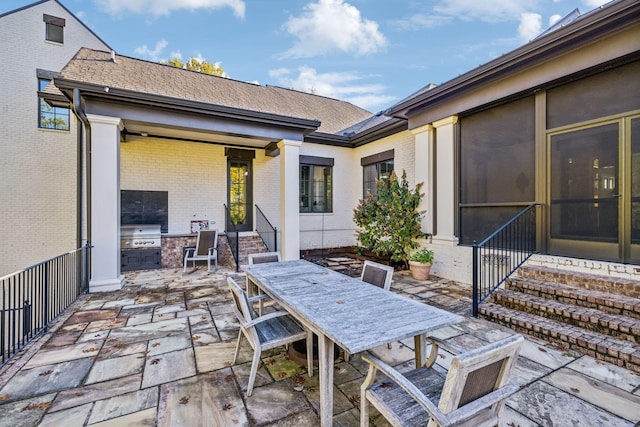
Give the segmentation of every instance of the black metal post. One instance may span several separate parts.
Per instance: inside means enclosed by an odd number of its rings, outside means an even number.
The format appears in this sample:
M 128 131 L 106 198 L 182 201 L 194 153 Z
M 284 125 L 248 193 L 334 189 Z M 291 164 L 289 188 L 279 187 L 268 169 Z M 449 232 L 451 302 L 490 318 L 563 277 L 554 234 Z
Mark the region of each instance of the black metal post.
M 478 317 L 479 293 L 479 281 L 478 277 L 479 269 L 479 249 L 478 245 L 474 241 L 473 248 L 473 260 L 472 275 L 473 273 L 472 296 L 473 300 L 472 307 L 472 313 L 473 317 Z

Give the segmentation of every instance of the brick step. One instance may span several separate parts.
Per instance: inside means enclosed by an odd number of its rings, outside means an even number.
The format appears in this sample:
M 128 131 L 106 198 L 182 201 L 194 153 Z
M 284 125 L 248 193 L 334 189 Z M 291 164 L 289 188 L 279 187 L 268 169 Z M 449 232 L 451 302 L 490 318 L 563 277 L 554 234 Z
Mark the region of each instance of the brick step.
M 254 253 L 258 253 L 269 252 L 265 245 L 262 239 L 259 235 L 255 234 L 253 235 L 241 235 L 239 242 L 239 251 L 240 265 L 244 265 L 248 264 L 248 255 Z
M 640 342 L 640 320 L 624 316 L 605 313 L 599 310 L 574 305 L 506 289 L 498 289 L 491 296 L 493 302 L 514 310 L 518 310 L 527 313 L 554 320 L 578 327 L 635 343 Z
M 640 281 L 593 274 L 581 273 L 565 270 L 547 267 L 525 265 L 518 268 L 518 276 L 543 281 L 561 284 L 577 288 L 587 289 L 640 299 Z
M 512 310 L 506 307 L 489 302 L 485 302 L 479 306 L 479 315 L 486 319 L 510 328 L 520 333 L 526 334 L 555 344 L 562 348 L 575 351 L 622 367 L 640 374 L 640 347 L 636 344 L 599 333 L 520 311 Z
M 599 310 L 605 313 L 630 317 L 636 319 L 640 319 L 640 299 L 616 294 L 552 283 L 524 277 L 515 276 L 505 281 L 505 288 L 509 290 L 515 291 L 564 303 Z

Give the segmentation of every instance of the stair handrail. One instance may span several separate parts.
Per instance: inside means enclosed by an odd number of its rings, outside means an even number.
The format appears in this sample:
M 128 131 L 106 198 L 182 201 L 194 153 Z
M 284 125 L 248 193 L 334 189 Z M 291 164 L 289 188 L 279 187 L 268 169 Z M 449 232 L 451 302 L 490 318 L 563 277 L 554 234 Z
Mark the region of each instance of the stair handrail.
M 225 234 L 233 257 L 235 262 L 236 268 L 236 272 L 240 272 L 239 251 L 239 232 L 236 226 L 233 222 L 230 211 L 226 204 L 224 204 L 225 214 Z
M 494 232 L 477 245 L 474 241 L 473 248 L 473 300 L 472 311 L 473 317 L 478 317 L 479 304 L 491 295 L 502 283 L 537 251 L 536 234 L 536 208 L 542 205 L 538 203 L 532 203 L 513 217 Z
M 256 209 L 256 231 L 261 238 L 263 242 L 267 248 L 269 252 L 277 252 L 278 248 L 277 243 L 277 228 L 273 226 L 266 216 L 256 203 L 255 207 Z

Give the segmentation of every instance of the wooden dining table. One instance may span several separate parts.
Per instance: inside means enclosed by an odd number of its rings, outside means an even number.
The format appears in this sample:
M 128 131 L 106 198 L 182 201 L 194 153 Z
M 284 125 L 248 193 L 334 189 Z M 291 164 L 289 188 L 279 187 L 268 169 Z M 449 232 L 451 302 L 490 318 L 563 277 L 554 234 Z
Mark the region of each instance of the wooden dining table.
M 322 426 L 331 426 L 333 417 L 333 386 L 334 342 L 352 355 L 394 341 L 414 337 L 416 360 L 416 366 L 422 366 L 426 358 L 426 347 L 424 336 L 435 329 L 461 321 L 463 317 L 385 290 L 303 259 L 290 261 L 249 265 L 245 267 L 247 279 L 257 286 L 302 324 L 318 336 L 319 379 L 320 397 L 320 420 Z

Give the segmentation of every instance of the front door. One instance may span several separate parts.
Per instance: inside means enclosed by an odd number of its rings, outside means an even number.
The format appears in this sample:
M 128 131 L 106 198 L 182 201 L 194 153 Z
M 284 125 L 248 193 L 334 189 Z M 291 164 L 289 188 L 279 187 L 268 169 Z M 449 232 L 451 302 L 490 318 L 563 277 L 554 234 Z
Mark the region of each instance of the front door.
M 549 253 L 553 254 L 620 262 L 639 262 L 640 255 L 640 117 L 622 119 L 555 133 L 549 136 L 550 187 L 549 192 L 548 233 Z
M 251 231 L 253 227 L 252 224 L 252 163 L 251 159 L 240 159 L 228 158 L 228 204 L 231 220 L 238 231 Z

